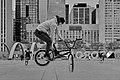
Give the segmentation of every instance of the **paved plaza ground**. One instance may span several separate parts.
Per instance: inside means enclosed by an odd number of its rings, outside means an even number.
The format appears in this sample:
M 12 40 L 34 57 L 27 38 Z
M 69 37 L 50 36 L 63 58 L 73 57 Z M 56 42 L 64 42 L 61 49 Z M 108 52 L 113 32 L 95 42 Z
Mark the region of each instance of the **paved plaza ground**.
M 42 67 L 43 66 L 39 66 L 33 61 L 35 60 L 30 61 L 29 65 L 27 66 L 24 65 L 24 61 L 14 60 L 0 60 L 0 80 L 120 80 L 120 60 L 116 60 L 112 59 L 113 60 L 104 60 L 106 61 L 102 64 L 95 60 L 87 61 L 89 60 L 75 60 L 75 68 L 74 72 L 69 72 L 68 65 L 68 61 L 66 60 L 59 60 L 51 62 L 48 66 Z

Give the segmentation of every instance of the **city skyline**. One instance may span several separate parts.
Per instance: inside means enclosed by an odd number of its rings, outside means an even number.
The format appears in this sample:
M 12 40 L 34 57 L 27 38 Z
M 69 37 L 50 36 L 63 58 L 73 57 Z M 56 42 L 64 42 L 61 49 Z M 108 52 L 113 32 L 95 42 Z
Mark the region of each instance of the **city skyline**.
M 119 17 L 120 18 L 119 14 L 120 10 L 120 1 L 118 0 L 99 0 L 99 7 L 95 8 L 89 4 L 88 2 L 84 3 L 80 2 L 83 4 L 79 6 L 75 5 L 72 10 L 73 10 L 72 16 L 76 16 L 71 19 L 75 21 L 75 22 L 68 24 L 64 25 L 64 27 L 60 29 L 61 35 L 65 38 L 63 39 L 68 39 L 70 38 L 72 40 L 79 38 L 82 38 L 83 40 L 83 42 L 93 43 L 97 43 L 101 42 L 104 43 L 109 42 L 113 42 L 120 38 L 120 21 Z M 14 24 L 12 22 L 12 0 L 10 2 L 6 0 L 7 1 L 0 1 L 1 3 L 1 16 L 0 14 L 1 19 L 2 20 L 0 20 L 2 24 L 1 29 L 1 42 L 2 44 L 5 43 L 8 45 L 12 45 L 12 42 L 15 40 L 11 38 L 11 43 L 9 37 L 14 36 L 14 33 L 12 33 L 16 30 L 13 27 Z M 17 0 L 18 3 L 16 9 L 17 13 L 23 12 L 24 14 L 25 16 L 20 16 L 20 14 L 19 13 L 17 19 L 16 17 L 16 22 L 18 22 L 18 19 L 20 24 L 20 19 L 21 19 L 24 17 L 30 16 L 27 14 L 25 14 L 26 13 L 31 11 L 31 9 L 27 7 L 32 4 L 26 4 L 24 8 L 23 5 L 19 5 L 25 0 Z M 36 29 L 34 28 L 39 24 L 37 23 L 33 24 L 33 23 L 28 25 L 28 29 L 30 29 L 32 30 L 25 31 L 27 32 L 29 31 L 29 34 L 31 37 L 28 36 L 31 43 L 35 41 L 32 40 L 36 39 L 33 37 L 34 35 L 34 31 L 32 28 Z M 95 24 L 90 24 L 89 21 L 92 17 L 91 16 L 94 16 L 95 18 L 98 17 L 98 24 L 94 23 Z M 54 10 L 60 10 L 61 9 L 53 9 L 55 8 L 59 6 L 57 5 L 56 6 L 56 7 L 53 6 L 54 4 L 55 3 L 51 4 L 54 8 L 53 8 L 51 9 L 48 7 L 47 9 L 53 10 L 53 12 L 55 12 Z M 18 27 L 20 28 L 16 31 L 17 33 L 19 29 L 21 31 L 23 26 L 20 25 L 15 25 L 15 27 L 17 26 L 18 29 Z M 3 49 L 1 46 L 1 51 L 5 51 L 5 47 L 3 45 Z M 50 0 L 57 3 L 58 4 L 59 3 L 58 0 Z M 86 24 L 84 24 L 84 22 L 81 23 L 81 21 L 86 21 L 87 20 Z M 25 22 L 25 30 L 27 24 Z M 32 8 L 32 12 L 34 10 L 36 9 L 33 9 Z M 39 16 L 39 11 L 37 12 Z M 44 6 L 43 9 L 44 9 L 46 8 Z M 65 5 L 65 1 L 63 1 L 64 3 Z M 89 7 L 86 6 L 90 5 Z M 24 12 L 23 11 L 22 9 L 24 9 Z M 29 25 L 31 25 L 31 28 L 30 27 Z M 32 0 L 34 2 L 36 1 L 34 0 L 34 1 Z M 59 0 L 60 2 L 62 1 L 60 0 Z M 39 3 L 37 2 L 36 2 L 37 4 Z M 34 12 L 32 13 L 35 13 L 35 10 Z M 10 33 L 12 34 L 7 34 Z M 21 41 L 16 41 L 19 42 Z M 21 3 L 19 2 L 21 1 Z M 78 1 L 77 3 L 79 3 Z M 74 2 L 73 4 L 75 4 Z M 87 3 L 87 5 L 85 4 Z M 10 8 L 9 6 L 10 4 Z M 5 7 L 5 11 L 4 9 Z M 90 17 L 90 19 L 88 18 Z M 23 21 L 22 19 L 21 21 Z M 47 3 L 47 0 L 46 1 Z M 62 6 L 63 8 L 63 5 Z M 33 8 L 33 5 L 32 7 Z M 27 11 L 28 10 L 30 11 Z M 92 14 L 94 15 L 91 15 Z M 84 18 L 85 17 L 87 18 Z M 11 32 L 8 32 L 9 31 Z M 20 35 L 21 37 L 21 34 Z M 32 33 L 32 36 L 31 35 Z M 57 40 L 57 37 L 56 38 Z
M 67 2 L 70 6 L 70 10 L 74 4 L 74 3 L 81 2 L 85 2 L 89 4 L 90 6 L 95 7 L 95 5 L 100 1 L 98 0 L 73 0 L 75 1 L 71 0 L 66 0 L 66 4 Z M 15 6 L 14 8 L 15 4 L 15 0 L 12 0 L 13 2 L 12 1 L 13 5 L 13 12 L 15 10 Z
M 92 6 L 90 7 L 92 8 L 91 13 L 93 13 L 94 18 L 96 15 L 98 18 L 98 25 L 99 23 L 101 27 L 102 25 L 102 28 L 104 27 L 105 29 L 104 33 L 102 31 L 102 35 L 103 34 L 106 33 L 108 34 L 104 36 L 106 36 L 105 40 L 104 38 L 101 39 L 104 39 L 104 43 L 106 39 L 107 40 L 115 41 L 119 36 L 120 35 L 116 32 L 119 32 L 119 29 L 116 27 L 120 25 L 117 25 L 119 21 L 118 17 L 119 18 L 118 12 L 119 14 L 119 10 L 114 10 L 114 13 L 113 10 L 112 9 L 116 8 L 114 9 L 118 9 L 119 8 L 119 4 L 117 3 L 120 3 L 115 0 L 99 0 L 100 4 L 98 5 L 100 6 L 99 9 L 97 7 L 96 9 L 91 5 L 90 4 L 89 2 L 91 1 L 87 2 L 89 0 L 84 0 L 84 2 L 88 3 L 86 4 L 91 6 L 88 7 Z M 83 18 L 86 14 L 83 15 L 82 13 L 82 16 L 78 15 L 80 11 L 81 12 L 80 10 L 85 10 L 83 9 L 75 9 L 76 11 L 76 13 L 75 11 L 77 18 L 78 16 L 77 21 L 79 21 L 79 24 L 81 19 L 82 18 L 79 19 L 79 17 L 81 17 Z M 78 2 L 77 2 L 78 0 L 75 0 L 73 3 L 73 4 L 77 3 L 81 2 L 82 4 L 83 0 L 79 0 L 80 1 Z M 114 18 L 106 19 L 106 17 L 107 17 L 111 16 L 110 17 L 112 16 Z M 110 30 L 106 29 L 105 27 L 109 27 L 110 26 L 111 27 Z M 115 14 L 113 15 L 106 15 L 107 12 L 107 14 L 110 13 L 112 14 L 113 13 Z M 68 1 L 66 0 L 66 3 L 70 3 L 71 0 Z M 106 3 L 106 4 L 102 4 L 102 1 L 106 1 L 103 3 Z M 110 5 L 111 3 L 110 7 L 107 5 L 108 2 Z M 88 11 L 86 10 L 90 11 L 89 10 L 88 8 L 84 11 Z M 88 15 L 90 14 L 86 15 L 90 17 L 91 15 L 92 14 Z M 105 12 L 103 12 L 103 9 L 107 11 Z M 76 20 L 76 16 L 75 18 L 72 19 L 75 20 Z M 111 9 L 110 11 L 106 9 Z M 55 1 L 58 3 L 58 0 Z M 57 8 L 55 7 L 52 9 L 55 10 L 54 8 Z M 98 3 L 96 3 L 92 5 L 94 5 Z M 109 31 L 110 33 L 109 35 L 108 33 Z M 98 14 L 100 13 L 103 15 Z M 99 41 L 102 42 L 103 40 Z M 45 7 L 42 8 L 45 9 Z M 114 8 L 110 8 L 112 7 L 114 7 Z M 105 15 L 105 17 L 102 16 Z M 87 18 L 83 19 L 84 20 Z M 105 21 L 107 22 L 102 22 Z M 92 0 L 91 2 L 93 2 Z M 102 30 L 103 30 L 103 29 L 100 29 Z M 112 37 L 111 35 L 112 33 Z M 47 0 L 46 1 L 47 3 Z M 64 2 L 65 4 L 65 1 Z M 46 9 L 47 11 L 47 8 Z M 103 17 L 100 17 L 101 16 Z M 115 24 L 112 24 L 113 23 Z

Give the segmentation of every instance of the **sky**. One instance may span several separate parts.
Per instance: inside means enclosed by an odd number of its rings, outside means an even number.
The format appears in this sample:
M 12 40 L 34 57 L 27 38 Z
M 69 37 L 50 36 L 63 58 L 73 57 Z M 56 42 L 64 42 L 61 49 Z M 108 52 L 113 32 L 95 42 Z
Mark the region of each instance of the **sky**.
M 69 3 L 70 7 L 71 10 L 71 7 L 75 4 L 73 3 L 81 2 L 85 2 L 89 5 L 93 7 L 95 7 L 95 5 L 100 1 L 98 0 L 66 0 L 66 3 Z

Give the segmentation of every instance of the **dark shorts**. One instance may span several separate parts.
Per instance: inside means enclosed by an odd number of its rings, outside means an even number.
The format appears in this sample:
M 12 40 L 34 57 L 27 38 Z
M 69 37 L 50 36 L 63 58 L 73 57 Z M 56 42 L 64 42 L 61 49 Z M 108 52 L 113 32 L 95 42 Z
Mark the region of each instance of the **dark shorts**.
M 50 38 L 48 34 L 42 31 L 40 31 L 36 29 L 34 33 L 35 35 L 35 36 L 44 41 L 47 43 L 52 43 L 52 39 Z
M 36 29 L 34 33 L 36 37 L 37 37 L 43 41 L 47 43 L 46 49 L 46 53 L 48 53 L 51 45 L 52 44 L 52 40 L 47 33 L 46 33 L 42 31 L 40 31 Z
M 40 37 L 40 35 L 45 35 L 46 36 L 50 38 L 48 34 L 42 31 L 39 31 L 37 28 L 34 33 L 39 39 Z M 43 37 L 44 36 L 42 36 L 42 37 Z

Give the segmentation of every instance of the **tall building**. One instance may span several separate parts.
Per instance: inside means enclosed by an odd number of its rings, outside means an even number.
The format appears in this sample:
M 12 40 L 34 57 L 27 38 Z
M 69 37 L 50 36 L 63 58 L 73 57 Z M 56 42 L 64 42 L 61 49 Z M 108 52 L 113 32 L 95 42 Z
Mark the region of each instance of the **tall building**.
M 21 13 L 20 11 L 21 15 L 21 18 L 22 22 L 21 26 L 22 24 L 21 31 L 21 40 L 27 39 L 26 32 L 26 24 L 35 24 L 40 23 L 39 19 L 40 21 L 39 16 L 40 16 L 39 13 L 39 0 L 21 0 Z
M 21 12 L 21 17 L 29 17 L 30 18 L 30 22 L 31 24 L 34 23 L 39 23 L 39 0 L 21 0 L 21 10 L 20 14 Z
M 61 16 L 65 18 L 65 0 L 46 0 L 48 1 L 47 4 L 47 19 L 49 19 L 53 18 L 53 16 L 57 15 Z
M 88 5 L 86 4 L 88 3 L 77 3 L 75 4 L 74 4 L 72 9 L 70 13 L 70 24 L 91 24 L 91 17 L 92 19 L 91 15 L 92 17 L 92 12 L 94 9 L 95 8 Z
M 14 30 L 14 40 L 20 42 L 22 42 L 20 41 L 26 39 L 26 24 L 35 24 L 40 23 L 40 21 L 39 17 L 40 19 L 39 15 L 40 17 L 39 12 L 39 0 L 16 0 L 16 12 L 15 13 L 16 17 L 14 18 L 16 18 L 15 23 L 16 23 L 14 27 L 15 27 Z
M 65 7 L 65 16 L 66 24 L 69 24 L 69 4 L 66 4 Z
M 73 6 L 73 7 L 70 13 L 70 17 L 69 21 L 71 25 L 72 23 L 72 26 L 76 27 L 76 25 L 79 26 L 83 27 L 81 28 L 83 29 L 79 32 L 78 30 L 75 31 L 74 29 L 75 34 L 74 32 L 73 37 L 69 38 L 72 39 L 73 39 L 77 37 L 78 39 L 77 34 L 78 36 L 78 32 L 81 39 L 82 38 L 84 42 L 95 43 L 99 43 L 99 33 L 98 18 L 98 4 L 95 9 L 95 7 L 90 7 L 92 6 L 87 5 L 87 3 L 75 3 Z
M 12 25 L 13 27 L 12 22 L 13 22 L 12 17 L 12 0 L 0 0 L 0 51 L 5 51 L 6 49 L 4 45 L 1 43 L 3 43 L 7 44 L 9 48 L 11 48 L 13 41 L 13 30 Z
M 20 10 L 21 10 L 20 7 L 21 7 L 20 4 L 21 0 L 15 0 L 16 2 L 15 7 L 16 5 L 15 10 L 15 16 L 14 23 L 14 27 L 13 31 L 14 29 L 13 33 L 13 37 L 14 41 L 19 42 L 21 41 L 21 36 L 20 38 L 21 34 L 21 29 L 20 31 L 21 25 L 21 18 L 20 13 L 21 15 Z
M 99 33 L 100 37 L 99 35 L 100 42 L 111 42 L 116 41 L 116 39 L 120 38 L 120 0 L 99 0 Z

